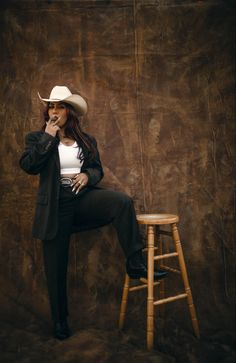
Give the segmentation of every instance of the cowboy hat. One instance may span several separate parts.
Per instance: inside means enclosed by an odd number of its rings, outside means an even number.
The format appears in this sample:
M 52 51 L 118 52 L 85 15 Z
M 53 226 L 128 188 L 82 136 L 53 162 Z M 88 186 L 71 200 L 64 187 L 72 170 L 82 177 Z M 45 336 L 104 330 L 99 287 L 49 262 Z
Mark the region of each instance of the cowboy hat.
M 52 90 L 48 99 L 44 98 L 42 98 L 38 92 L 39 99 L 44 103 L 53 102 L 62 102 L 67 103 L 74 107 L 75 109 L 79 114 L 80 115 L 84 115 L 87 111 L 87 104 L 85 100 L 81 96 L 76 94 L 72 94 L 69 89 L 65 86 L 54 86 Z

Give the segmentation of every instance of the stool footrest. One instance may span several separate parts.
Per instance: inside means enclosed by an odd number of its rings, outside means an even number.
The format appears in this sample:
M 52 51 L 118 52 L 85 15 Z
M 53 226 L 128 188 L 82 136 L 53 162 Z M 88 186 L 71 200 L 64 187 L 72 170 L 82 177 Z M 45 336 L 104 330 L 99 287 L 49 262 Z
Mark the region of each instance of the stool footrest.
M 185 292 L 184 294 L 180 294 L 175 296 L 162 299 L 158 300 L 153 302 L 154 305 L 159 305 L 174 301 L 181 299 L 187 298 L 187 294 Z
M 178 253 L 177 252 L 173 252 L 173 253 L 164 254 L 160 255 L 154 257 L 154 260 L 159 260 L 168 258 L 173 257 L 179 256 L 178 255 Z
M 164 270 L 179 274 L 181 273 L 180 270 L 174 268 L 168 267 L 170 266 L 160 265 L 160 269 L 164 269 Z
M 141 250 L 144 252 L 147 252 L 148 250 L 148 248 L 146 246 L 145 248 Z M 158 247 L 154 247 L 154 251 L 159 249 L 158 248 Z
M 129 287 L 129 290 L 130 292 L 140 290 L 146 288 L 147 288 L 148 284 L 147 286 L 147 283 L 144 283 L 144 284 L 131 287 Z M 153 286 L 156 286 L 160 284 L 159 280 L 158 282 L 154 282 Z

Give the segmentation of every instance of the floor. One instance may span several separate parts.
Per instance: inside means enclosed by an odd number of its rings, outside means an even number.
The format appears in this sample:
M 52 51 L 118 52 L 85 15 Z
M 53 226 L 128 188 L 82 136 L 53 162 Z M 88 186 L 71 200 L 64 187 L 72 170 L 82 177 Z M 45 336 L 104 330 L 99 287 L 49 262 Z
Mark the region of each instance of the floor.
M 43 320 L 39 321 L 32 316 L 25 321 L 21 317 L 16 321 L 9 321 L 2 319 L 0 336 L 1 342 L 1 363 L 104 363 L 205 363 L 235 363 L 236 359 L 235 342 L 235 338 L 232 333 L 226 332 L 216 332 L 207 337 L 203 337 L 199 340 L 194 337 L 191 331 L 185 330 L 179 327 L 172 321 L 167 322 L 167 327 L 161 338 L 159 335 L 159 343 L 155 340 L 155 350 L 148 352 L 145 346 L 145 331 L 137 327 L 137 329 L 126 327 L 125 331 L 121 332 L 116 329 L 112 329 L 102 330 L 98 328 L 90 327 L 78 327 L 75 321 L 70 323 L 73 333 L 71 337 L 64 341 L 58 341 L 51 336 L 51 327 L 49 322 Z

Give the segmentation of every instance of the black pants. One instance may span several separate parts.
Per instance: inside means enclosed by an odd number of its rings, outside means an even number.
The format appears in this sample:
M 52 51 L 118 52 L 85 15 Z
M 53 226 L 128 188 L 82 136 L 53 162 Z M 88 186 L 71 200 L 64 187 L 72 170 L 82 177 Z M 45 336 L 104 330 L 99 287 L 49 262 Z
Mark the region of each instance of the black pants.
M 143 248 L 143 244 L 141 240 L 132 199 L 123 193 L 104 189 L 91 189 L 87 191 L 82 195 L 73 193 L 70 188 L 65 188 L 61 187 L 59 206 L 59 226 L 57 234 L 54 239 L 43 241 L 44 262 L 48 288 L 52 319 L 55 321 L 64 321 L 68 314 L 67 297 L 67 271 L 70 237 L 73 225 L 77 226 L 82 230 L 87 230 L 103 226 L 112 223 L 117 232 L 118 239 L 126 257 Z

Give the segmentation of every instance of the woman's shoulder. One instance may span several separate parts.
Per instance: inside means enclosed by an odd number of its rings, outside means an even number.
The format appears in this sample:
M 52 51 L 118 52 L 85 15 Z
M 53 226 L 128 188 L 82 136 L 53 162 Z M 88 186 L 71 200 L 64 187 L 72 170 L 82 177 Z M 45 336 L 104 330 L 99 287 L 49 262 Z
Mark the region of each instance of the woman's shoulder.
M 30 132 L 29 132 L 25 135 L 26 139 L 36 139 L 40 138 L 43 134 L 45 132 L 41 131 L 32 131 Z
M 45 131 L 34 131 L 27 133 L 25 136 L 25 141 L 28 143 L 38 143 L 38 142 L 42 143 L 46 143 L 50 141 L 56 144 L 57 143 L 59 139 L 58 138 L 53 136 L 49 134 L 44 132 Z
M 32 138 L 43 136 L 41 135 L 45 132 L 41 131 L 29 131 L 31 132 L 27 132 L 25 136 L 28 137 L 34 137 Z

